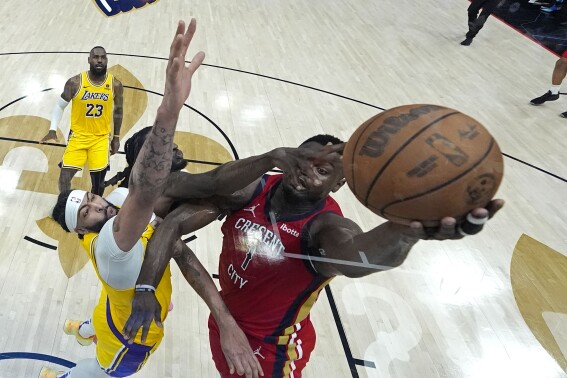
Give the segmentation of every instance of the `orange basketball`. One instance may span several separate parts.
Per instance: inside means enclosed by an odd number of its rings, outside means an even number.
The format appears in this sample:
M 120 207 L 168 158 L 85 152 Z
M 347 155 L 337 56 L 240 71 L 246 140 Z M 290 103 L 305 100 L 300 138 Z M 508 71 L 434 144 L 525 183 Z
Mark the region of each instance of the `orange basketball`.
M 441 218 L 448 216 L 461 218 L 474 208 L 486 206 L 495 194 L 503 177 L 503 159 L 498 144 L 486 129 L 476 120 L 454 109 L 433 105 L 416 104 L 397 107 L 383 112 L 371 118 L 361 125 L 348 140 L 343 153 L 343 168 L 348 185 L 359 201 L 376 214 L 398 223 L 407 224 L 413 220 L 422 221 L 426 227 L 435 226 Z

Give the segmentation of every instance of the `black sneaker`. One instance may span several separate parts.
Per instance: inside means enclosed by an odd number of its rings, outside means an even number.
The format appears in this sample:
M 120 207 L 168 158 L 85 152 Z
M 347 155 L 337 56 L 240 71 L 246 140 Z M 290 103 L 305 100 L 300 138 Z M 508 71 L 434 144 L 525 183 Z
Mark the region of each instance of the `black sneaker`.
M 548 101 L 554 101 L 558 99 L 559 98 L 559 94 L 553 95 L 550 90 L 548 92 L 541 96 L 533 99 L 530 101 L 530 104 L 535 105 L 540 105 Z
M 561 112 L 560 117 L 567 118 L 567 111 L 562 113 Z
M 469 46 L 473 41 L 473 39 L 471 38 L 467 38 L 459 44 L 461 44 L 461 45 L 465 46 Z

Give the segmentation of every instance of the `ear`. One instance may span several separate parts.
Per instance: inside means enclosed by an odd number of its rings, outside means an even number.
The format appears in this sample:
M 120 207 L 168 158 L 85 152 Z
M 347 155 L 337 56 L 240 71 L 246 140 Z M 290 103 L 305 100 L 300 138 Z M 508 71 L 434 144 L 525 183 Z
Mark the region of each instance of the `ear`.
M 337 182 L 337 184 L 330 190 L 334 193 L 338 191 L 346 182 L 346 180 L 344 177 Z

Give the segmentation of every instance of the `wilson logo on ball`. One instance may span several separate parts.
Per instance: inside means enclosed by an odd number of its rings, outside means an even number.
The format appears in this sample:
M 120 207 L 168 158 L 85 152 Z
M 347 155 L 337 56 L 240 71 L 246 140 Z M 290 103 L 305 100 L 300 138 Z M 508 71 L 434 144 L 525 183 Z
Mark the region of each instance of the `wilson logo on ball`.
M 411 109 L 408 113 L 404 113 L 398 116 L 389 117 L 384 120 L 382 125 L 373 131 L 368 137 L 360 150 L 359 154 L 374 157 L 378 157 L 384 152 L 384 148 L 388 145 L 391 136 L 398 133 L 403 128 L 420 116 L 439 109 L 440 107 L 433 105 L 426 105 L 418 108 Z

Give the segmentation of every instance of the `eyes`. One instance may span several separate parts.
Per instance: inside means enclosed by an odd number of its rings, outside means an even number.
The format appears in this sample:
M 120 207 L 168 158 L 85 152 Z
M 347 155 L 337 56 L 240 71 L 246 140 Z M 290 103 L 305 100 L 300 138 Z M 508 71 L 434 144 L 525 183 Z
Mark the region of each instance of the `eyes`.
M 326 169 L 322 167 L 317 167 L 317 172 L 320 174 L 325 176 L 329 174 L 329 171 Z
M 88 193 L 87 196 L 87 203 L 90 202 L 92 202 L 94 199 L 94 194 L 90 193 Z M 83 212 L 83 217 L 86 218 L 88 214 L 88 205 Z

